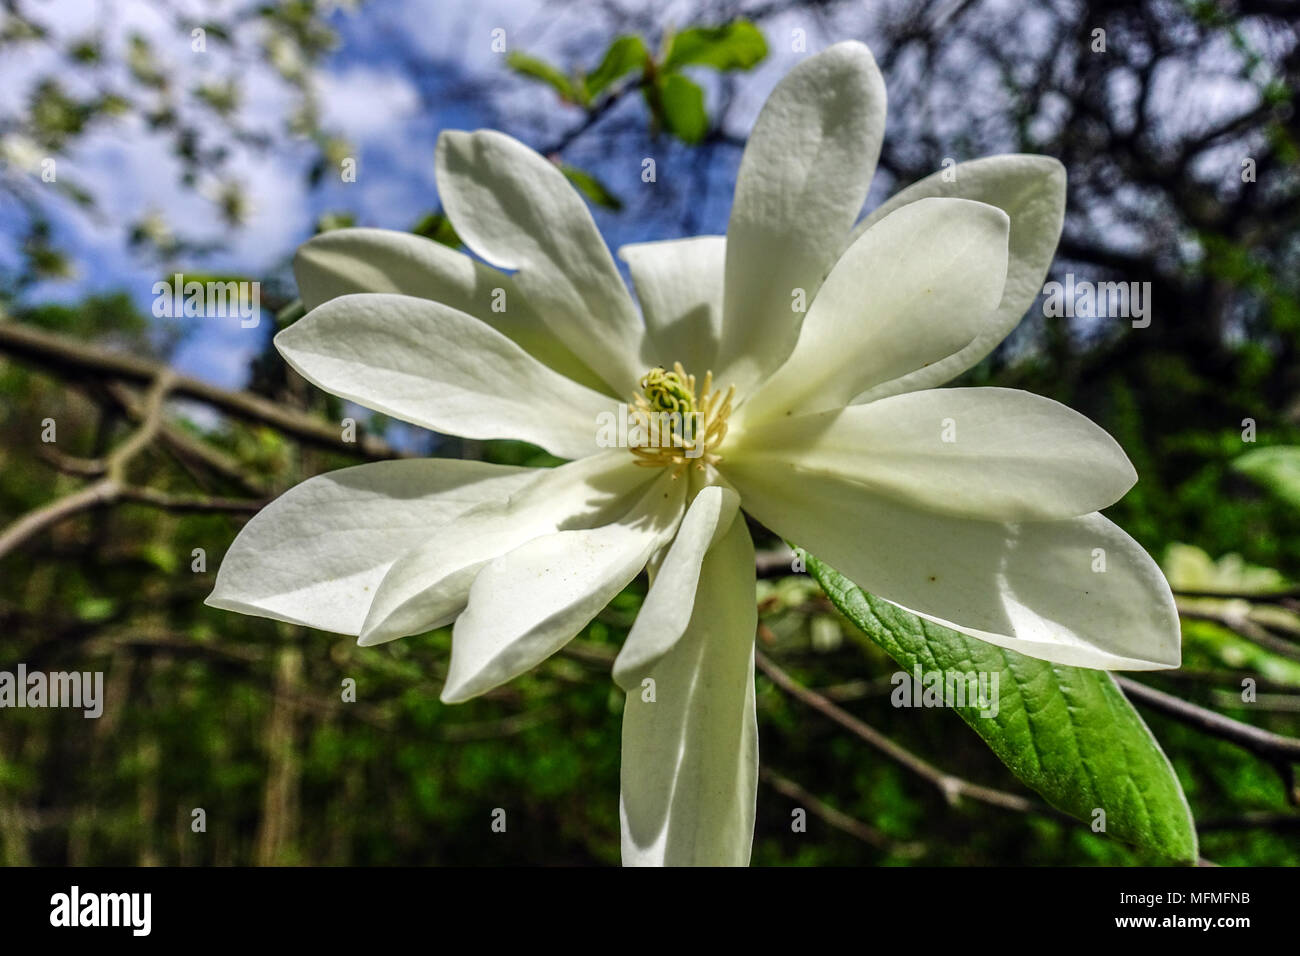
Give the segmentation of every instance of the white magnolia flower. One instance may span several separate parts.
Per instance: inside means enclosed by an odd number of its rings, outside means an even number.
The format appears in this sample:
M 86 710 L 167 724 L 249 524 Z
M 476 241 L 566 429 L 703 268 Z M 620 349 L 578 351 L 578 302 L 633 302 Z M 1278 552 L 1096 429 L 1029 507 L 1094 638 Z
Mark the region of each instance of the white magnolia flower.
M 500 132 L 444 132 L 436 150 L 440 194 L 456 231 L 485 263 L 413 235 L 362 228 L 328 232 L 301 248 L 295 266 L 308 315 L 276 337 L 282 356 L 310 381 L 339 396 L 445 434 L 528 440 L 571 462 L 539 471 L 456 460 L 403 460 L 361 465 L 307 480 L 267 507 L 240 533 L 223 562 L 209 604 L 353 635 L 365 646 L 455 623 L 444 701 L 461 702 L 510 680 L 555 653 L 648 565 L 653 583 L 613 670 L 627 697 L 623 728 L 622 843 L 625 863 L 747 863 L 752 839 L 757 772 L 754 552 L 743 511 L 885 599 L 972 636 L 1046 660 L 1113 670 L 1177 666 L 1180 636 L 1170 591 L 1155 564 L 1131 538 L 1097 512 L 1129 490 L 1137 476 L 1117 443 L 1086 418 L 1049 399 L 1006 388 L 936 388 L 982 359 L 1016 324 L 1041 286 L 1062 226 L 1065 172 L 1048 157 L 1002 156 L 969 162 L 908 187 L 854 227 L 878 158 L 885 118 L 885 86 L 866 47 L 844 42 L 802 62 L 774 90 L 756 123 L 739 170 L 728 234 L 623 247 L 641 309 L 631 299 L 584 203 L 553 164 Z M 638 398 L 651 410 L 700 411 L 708 420 L 696 443 L 673 451 L 599 447 L 598 421 Z

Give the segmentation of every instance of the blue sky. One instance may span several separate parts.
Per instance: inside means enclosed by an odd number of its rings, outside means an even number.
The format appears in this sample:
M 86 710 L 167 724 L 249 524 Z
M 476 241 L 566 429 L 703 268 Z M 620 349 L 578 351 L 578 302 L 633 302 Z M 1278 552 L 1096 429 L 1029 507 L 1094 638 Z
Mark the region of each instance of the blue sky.
M 267 133 L 274 145 L 263 151 L 230 142 L 231 171 L 244 185 L 253 211 L 244 228 L 233 231 L 221 224 L 205 183 L 198 193 L 183 187 L 167 141 L 133 116 L 98 128 L 59 161 L 59 178 L 87 187 L 102 204 L 92 217 L 52 194 L 43 203 L 79 270 L 75 278 L 31 289 L 29 299 L 72 301 L 92 292 L 125 289 L 148 311 L 153 283 L 168 271 L 127 248 L 127 224 L 154 209 L 186 234 L 222 242 L 222 252 L 184 267 L 256 276 L 282 272 L 323 211 L 351 211 L 361 225 L 405 229 L 438 204 L 432 162 L 437 133 L 446 128 L 498 127 L 539 148 L 582 120 L 581 110 L 561 104 L 548 88 L 513 75 L 492 46 L 493 29 L 504 29 L 507 47 L 537 54 L 562 65 L 594 66 L 611 36 L 604 24 L 593 20 L 594 3 L 510 0 L 373 0 L 354 11 L 344 7 L 331 15 L 342 41 L 318 73 L 317 90 L 325 124 L 354 144 L 360 170 L 355 184 L 329 174 L 320 188 L 309 189 L 304 175 L 316 151 L 284 134 L 284 120 L 294 101 L 286 84 L 254 53 L 241 68 L 244 124 Z M 623 134 L 578 140 L 564 158 L 598 175 L 630 205 L 623 213 L 593 210 L 611 248 L 628 242 L 725 231 L 738 151 L 728 146 L 702 152 L 663 138 L 648 142 L 640 97 L 631 96 L 601 123 Z M 32 9 L 65 41 L 98 29 L 119 64 L 131 32 L 151 38 L 166 69 L 181 89 L 228 69 L 231 60 L 219 43 L 196 57 L 186 32 L 177 32 L 174 10 L 191 11 L 194 19 L 237 8 L 230 0 L 115 0 L 52 0 Z M 849 36 L 871 42 L 872 22 L 892 5 L 884 3 L 852 11 L 864 33 L 826 35 L 821 21 L 793 12 L 763 22 L 770 52 L 762 66 L 740 77 L 724 129 L 743 140 L 772 86 L 801 58 Z M 1172 63 L 1157 82 L 1159 101 L 1197 102 L 1197 109 L 1155 109 L 1152 122 L 1195 129 L 1241 111 L 1259 94 L 1251 85 L 1225 78 L 1232 51 L 1220 50 L 1210 62 Z M 191 319 L 190 335 L 174 357 L 180 369 L 229 387 L 245 382 L 249 357 L 261 350 L 271 323 L 244 330 L 237 319 Z M 900 136 L 919 122 L 943 140 L 948 126 L 959 131 L 973 109 L 997 115 L 996 80 L 970 67 L 970 81 L 959 88 L 935 87 L 922 116 L 890 112 L 891 136 Z M 0 61 L 0 118 L 22 111 L 31 83 L 60 62 L 37 45 L 26 45 Z M 1005 19 L 1008 35 L 1030 44 L 1037 29 L 1033 4 L 988 0 L 979 15 Z M 1109 207 L 1075 209 L 1117 245 L 1141 227 Z M 657 6 L 651 40 L 664 26 L 691 24 L 693 3 L 672 0 Z M 885 79 L 892 92 L 926 84 L 918 64 L 904 55 Z M 712 109 L 720 100 L 716 74 L 696 70 Z M 647 152 L 657 160 L 658 182 L 641 183 L 641 162 Z M 0 234 L 0 262 L 13 260 L 15 227 Z M 1057 123 L 1049 96 L 1033 123 L 1049 131 Z M 881 175 L 866 205 L 874 206 L 896 187 Z M 237 38 L 250 49 L 260 39 L 259 24 L 250 21 Z M 1235 178 L 1239 156 L 1214 157 L 1226 178 Z M 790 40 L 795 29 L 807 31 L 806 50 L 796 52 Z M 0 198 L 0 218 L 14 223 L 17 210 Z M 88 93 L 70 74 L 59 74 L 75 92 Z M 9 146 L 0 124 L 0 163 Z M 27 177 L 41 191 L 40 177 Z
M 284 269 L 296 245 L 309 237 L 321 212 L 350 210 L 361 225 L 403 229 L 437 204 L 432 153 L 441 129 L 498 127 L 537 147 L 582 119 L 579 109 L 562 105 L 546 88 L 514 76 L 491 46 L 492 29 L 505 29 L 507 46 L 568 63 L 595 64 L 609 38 L 580 6 L 504 0 L 446 3 L 376 0 L 354 13 L 343 8 L 331 16 L 342 40 L 317 77 L 324 125 L 339 132 L 356 147 L 359 175 L 354 184 L 331 175 L 314 191 L 303 180 L 314 151 L 282 133 L 292 93 L 272 70 L 254 61 L 240 72 L 245 85 L 241 120 L 272 135 L 275 146 L 262 152 L 232 142 L 230 170 L 247 187 L 252 213 L 245 227 L 233 232 L 217 218 L 207 183 L 196 193 L 179 185 L 180 168 L 165 137 L 149 131 L 137 116 L 115 121 L 85 136 L 59 166 L 59 177 L 89 188 L 101 204 L 97 215 L 88 215 L 55 196 L 44 204 L 78 270 L 73 280 L 42 283 L 26 296 L 30 301 L 77 300 L 88 293 L 126 289 L 147 312 L 152 304 L 151 286 L 166 271 L 127 248 L 127 225 L 155 209 L 181 233 L 221 242 L 223 250 L 186 267 L 259 276 Z M 159 4 L 137 0 L 103 5 L 75 0 L 55 0 L 37 12 L 64 39 L 84 35 L 95 24 L 111 49 L 121 51 L 132 31 L 148 37 L 179 88 L 229 66 L 218 44 L 197 56 Z M 271 323 L 244 330 L 237 319 L 199 318 L 173 360 L 182 370 L 225 386 L 242 385 L 249 357 L 260 349 Z M 678 198 L 684 164 L 695 163 L 699 153 L 663 139 L 652 146 L 659 174 L 654 186 L 640 182 L 644 143 L 633 153 L 579 141 L 565 158 L 596 173 L 624 198 L 644 188 Z M 770 58 L 742 80 L 727 128 L 743 138 L 768 92 L 795 61 L 829 43 L 811 23 L 768 23 Z M 687 202 L 691 232 L 724 232 L 738 153 L 722 148 L 711 157 L 707 200 Z M 610 246 L 682 234 L 682 218 L 594 211 Z M 32 81 L 57 61 L 34 46 L 0 64 L 0 109 L 19 110 Z M 629 97 L 606 121 L 644 126 L 644 110 L 638 97 Z M 796 25 L 809 31 L 808 53 L 796 53 L 780 38 Z M 688 8 L 676 3 L 663 5 L 660 24 L 680 23 Z M 698 74 L 712 102 L 718 93 L 711 73 Z M 0 255 L 13 256 L 12 230 L 1 245 Z M 206 3 L 177 5 L 201 13 Z M 467 86 L 482 95 L 465 96 Z

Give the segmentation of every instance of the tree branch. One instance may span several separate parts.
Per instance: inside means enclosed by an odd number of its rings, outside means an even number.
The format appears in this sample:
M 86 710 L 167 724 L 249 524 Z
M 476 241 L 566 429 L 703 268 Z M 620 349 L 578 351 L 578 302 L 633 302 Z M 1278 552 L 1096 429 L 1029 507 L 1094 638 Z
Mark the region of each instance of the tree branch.
M 918 857 L 924 853 L 924 845 L 918 842 L 902 843 L 894 840 L 874 827 L 827 804 L 806 788 L 765 766 L 760 766 L 760 779 L 775 790 L 821 819 L 829 825 L 869 845 L 893 853 L 912 858 Z
M 1296 786 L 1295 764 L 1300 762 L 1300 739 L 1287 737 L 1243 723 L 1128 678 L 1114 674 L 1116 682 L 1127 696 L 1136 703 L 1142 704 L 1194 729 L 1234 744 L 1254 754 L 1274 767 L 1282 777 L 1288 801 L 1300 806 L 1300 791 Z
M 62 463 L 76 462 L 79 470 L 104 476 L 88 486 L 39 507 L 11 524 L 0 535 L 0 559 L 40 532 L 68 518 L 96 507 L 120 501 L 129 501 L 177 511 L 255 511 L 264 506 L 265 501 L 216 498 L 204 496 L 175 496 L 151 488 L 133 487 L 127 483 L 126 473 L 128 465 L 156 436 L 163 425 L 163 402 L 178 380 L 169 368 L 161 367 L 140 409 L 141 424 L 123 443 L 102 460 L 84 460 L 58 456 Z
M 173 394 L 206 403 L 243 420 L 271 426 L 312 446 L 374 460 L 409 457 L 406 453 L 394 449 L 378 436 L 361 434 L 355 443 L 344 441 L 338 428 L 313 416 L 293 410 L 252 394 L 224 389 L 191 377 L 177 375 L 171 390 Z M 0 351 L 62 373 L 143 384 L 156 380 L 165 367 L 157 362 L 77 342 L 23 325 L 0 316 Z
M 990 805 L 1025 813 L 1040 813 L 1075 822 L 1074 818 L 1046 805 L 1015 794 L 978 785 L 940 770 L 841 708 L 825 697 L 798 682 L 760 651 L 756 651 L 756 666 L 783 691 L 825 716 L 921 778 L 934 785 L 951 805 L 957 805 L 961 797 L 965 797 Z

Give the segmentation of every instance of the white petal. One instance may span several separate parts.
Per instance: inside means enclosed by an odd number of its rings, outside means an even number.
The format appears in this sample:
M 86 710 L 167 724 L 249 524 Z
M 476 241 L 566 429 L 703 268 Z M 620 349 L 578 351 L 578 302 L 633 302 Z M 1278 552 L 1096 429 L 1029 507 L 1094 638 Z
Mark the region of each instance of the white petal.
M 589 387 L 602 391 L 608 388 L 601 379 L 551 333 L 510 276 L 445 245 L 418 235 L 381 229 L 353 228 L 324 232 L 299 247 L 294 260 L 295 275 L 304 306 L 309 311 L 331 299 L 355 293 L 392 293 L 431 299 L 481 319 L 512 340 L 544 364 Z
M 1085 514 L 1113 504 L 1131 488 L 1138 476 L 1121 448 L 1110 435 L 1083 415 L 1051 399 L 1019 390 L 999 388 L 946 388 L 907 393 L 835 411 L 775 421 L 744 433 L 725 449 L 723 471 L 765 469 L 796 483 L 805 476 L 825 475 L 855 484 L 865 491 L 928 510 L 964 517 L 1000 521 L 1061 519 Z
M 442 132 L 437 144 L 437 180 L 443 204 L 458 234 L 475 253 L 502 269 L 515 270 L 514 281 L 556 336 L 601 376 L 617 394 L 633 394 L 642 371 L 638 359 L 643 329 L 636 309 L 585 203 L 557 167 L 515 139 L 494 131 Z
M 587 528 L 613 521 L 625 514 L 636 499 L 631 497 L 655 477 L 645 469 L 636 467 L 627 451 L 618 449 L 545 471 L 510 497 L 486 503 L 467 512 L 396 561 L 378 587 L 359 639 L 360 645 L 373 645 L 432 629 L 453 619 L 465 606 L 472 582 L 486 563 L 528 541 L 564 529 Z
M 670 369 L 676 361 L 701 375 L 715 364 L 721 325 L 725 252 L 725 237 L 703 236 L 691 238 L 625 245 L 619 249 L 619 255 L 628 265 L 645 320 L 646 335 L 641 358 L 646 367 L 662 366 Z
M 508 496 L 536 477 L 538 471 L 461 460 L 417 459 L 364 464 L 313 477 L 286 492 L 250 519 L 224 555 L 208 605 L 346 634 L 358 634 L 380 581 L 397 558 L 426 540 L 461 513 L 482 502 Z
M 664 471 L 628 515 L 615 522 L 591 529 L 561 531 L 531 540 L 488 564 L 477 576 L 470 591 L 468 605 L 455 624 L 450 665 L 441 700 L 448 703 L 463 702 L 515 678 L 559 650 L 643 570 L 651 554 L 671 538 L 681 518 L 685 484 Z
M 718 486 L 711 486 L 701 490 L 690 506 L 664 559 L 656 571 L 645 601 L 614 665 L 613 676 L 616 683 L 626 691 L 638 690 L 641 679 L 666 653 L 670 652 L 685 632 L 692 616 L 702 563 L 706 553 L 729 528 L 737 512 L 739 497 L 734 491 Z
M 1000 300 L 1006 275 L 1009 217 L 993 206 L 961 199 L 926 199 L 903 206 L 863 234 L 838 261 L 810 307 L 792 355 L 742 408 L 744 422 L 841 408 L 862 391 L 948 356 L 972 340 Z
M 762 108 L 742 157 L 727 234 L 726 289 L 718 381 L 736 384 L 741 393 L 786 358 L 797 337 L 801 315 L 792 308 L 794 289 L 802 289 L 807 302 L 812 302 L 822 281 L 834 263 L 866 197 L 879 153 L 885 124 L 885 86 L 869 50 L 858 42 L 845 42 L 803 61 L 783 78 Z
M 758 739 L 755 706 L 754 643 L 757 623 L 753 548 L 745 522 L 738 518 L 704 560 L 690 625 L 682 639 L 652 668 L 653 701 L 647 701 L 649 687 L 635 686 L 627 695 L 623 722 L 620 813 L 622 836 L 622 858 L 624 865 L 748 865 L 753 838 L 758 764 Z
M 856 486 L 827 477 L 800 475 L 796 481 L 763 468 L 750 473 L 729 468 L 728 475 L 741 493 L 744 508 L 774 531 L 836 568 L 866 591 L 983 640 L 1047 661 L 1094 668 L 1144 670 L 1179 666 L 1180 630 L 1172 595 L 1156 564 L 1126 533 L 1097 513 L 1060 521 L 1008 524 L 943 516 L 872 496 Z
M 1010 216 L 1009 259 L 1006 282 L 998 309 L 983 317 L 982 327 L 975 339 L 948 357 L 867 391 L 857 401 L 867 401 L 904 391 L 927 389 L 951 380 L 987 356 L 1020 321 L 1041 290 L 1061 233 L 1066 199 L 1066 175 L 1064 167 L 1054 158 L 1035 155 L 1002 155 L 973 160 L 936 173 L 908 187 L 874 210 L 855 230 L 853 239 L 898 208 L 926 197 L 943 196 L 979 201 L 1001 208 Z
M 516 344 L 471 315 L 430 300 L 392 294 L 358 294 L 330 300 L 277 335 L 274 343 L 289 364 L 308 380 L 331 393 L 435 431 L 472 438 L 512 438 L 530 441 L 563 458 L 577 458 L 595 452 L 598 417 L 617 408 L 612 399 L 586 388 L 541 364 Z

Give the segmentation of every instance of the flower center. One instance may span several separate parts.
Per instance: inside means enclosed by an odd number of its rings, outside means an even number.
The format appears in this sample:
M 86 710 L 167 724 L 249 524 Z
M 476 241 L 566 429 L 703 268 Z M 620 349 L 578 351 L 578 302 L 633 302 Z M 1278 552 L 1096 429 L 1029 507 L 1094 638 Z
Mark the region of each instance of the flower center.
M 688 374 L 678 361 L 671 372 L 661 367 L 650 370 L 639 382 L 642 390 L 629 413 L 629 420 L 639 431 L 629 438 L 629 445 L 638 465 L 649 467 L 671 467 L 676 478 L 692 461 L 701 470 L 722 460 L 717 450 L 726 435 L 735 392 L 734 384 L 724 392 L 714 389 L 712 371 L 707 372 L 701 389 L 697 392 L 696 376 Z

